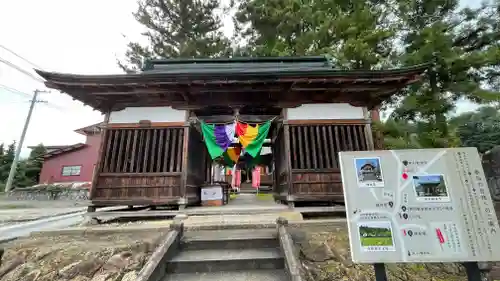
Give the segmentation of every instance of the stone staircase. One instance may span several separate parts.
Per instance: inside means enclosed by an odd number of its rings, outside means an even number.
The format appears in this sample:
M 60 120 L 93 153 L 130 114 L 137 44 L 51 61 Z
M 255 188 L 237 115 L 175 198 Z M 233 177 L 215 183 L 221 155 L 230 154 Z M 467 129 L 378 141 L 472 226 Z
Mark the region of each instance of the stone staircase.
M 252 194 L 257 193 L 257 188 L 256 190 L 253 186 L 252 188 L 252 183 L 243 182 L 240 186 L 240 193 L 250 193 Z M 272 187 L 270 186 L 263 186 L 259 189 L 259 193 L 272 193 Z
M 256 189 L 252 187 L 252 183 L 242 182 L 240 186 L 240 193 L 256 193 Z
M 234 229 L 230 230 L 192 231 L 185 232 L 180 247 L 180 251 L 169 260 L 166 266 L 166 275 L 164 281 L 265 281 L 282 281 L 289 280 L 285 271 L 285 260 L 280 247 L 276 229 Z

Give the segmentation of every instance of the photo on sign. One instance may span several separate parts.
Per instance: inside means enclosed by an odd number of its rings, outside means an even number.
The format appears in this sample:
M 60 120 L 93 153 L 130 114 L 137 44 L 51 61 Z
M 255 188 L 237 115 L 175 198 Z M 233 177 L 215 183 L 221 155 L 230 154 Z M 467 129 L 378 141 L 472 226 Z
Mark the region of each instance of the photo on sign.
M 384 181 L 381 166 L 381 162 L 379 157 L 375 157 L 371 158 L 354 158 L 357 181 L 359 187 L 374 188 L 380 188 L 384 187 Z
M 395 251 L 394 242 L 392 228 L 390 221 L 371 221 L 369 222 L 361 222 L 357 224 L 358 228 L 360 243 L 361 248 L 365 251 Z
M 450 201 L 449 193 L 447 187 L 445 180 L 444 175 L 438 174 L 428 174 L 424 175 L 413 175 L 413 185 L 416 197 L 417 200 L 423 202 L 446 202 Z

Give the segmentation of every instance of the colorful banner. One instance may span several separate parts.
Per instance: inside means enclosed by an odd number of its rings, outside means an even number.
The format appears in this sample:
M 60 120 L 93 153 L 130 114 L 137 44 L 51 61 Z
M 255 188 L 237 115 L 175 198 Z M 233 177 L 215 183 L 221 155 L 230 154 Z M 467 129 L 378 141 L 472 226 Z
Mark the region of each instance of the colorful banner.
M 222 156 L 224 152 L 228 149 L 232 142 L 235 132 L 236 123 L 219 125 L 211 124 L 207 124 L 202 121 L 201 123 L 201 127 L 207 148 L 212 159 Z
M 271 121 L 268 121 L 262 124 L 258 124 L 254 126 L 247 124 L 239 122 L 236 123 L 236 133 L 239 139 L 239 141 L 247 153 L 254 158 L 260 154 L 260 151 L 264 142 L 267 137 L 269 130 L 271 126 Z
M 241 151 L 241 147 L 229 147 L 226 152 L 223 153 L 224 163 L 225 166 L 233 166 L 237 163 L 240 156 Z

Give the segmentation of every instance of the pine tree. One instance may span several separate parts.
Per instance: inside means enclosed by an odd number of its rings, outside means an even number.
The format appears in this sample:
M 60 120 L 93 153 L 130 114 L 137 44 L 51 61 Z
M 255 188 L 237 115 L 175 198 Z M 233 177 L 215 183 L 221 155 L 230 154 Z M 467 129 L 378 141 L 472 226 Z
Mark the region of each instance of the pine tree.
M 5 149 L 3 154 L 2 161 L 2 162 L 0 166 L 0 182 L 6 183 L 5 182 L 7 181 L 9 174 L 11 166 L 15 156 L 16 147 L 16 143 L 15 141 L 9 145 L 8 146 L 6 150 Z M 3 143 L 2 146 L 3 148 Z
M 3 153 L 1 158 L 0 171 L 0 185 L 3 190 L 3 188 L 5 183 L 7 182 L 12 164 L 14 160 L 16 151 L 16 143 L 15 141 L 8 145 L 7 149 Z M 13 188 L 24 187 L 34 185 L 33 181 L 29 179 L 26 175 L 26 171 L 28 163 L 28 161 L 20 160 L 17 165 L 16 171 L 13 182 Z M 0 147 L 3 148 L 3 143 Z
M 221 14 L 224 10 L 220 0 L 139 0 L 139 9 L 134 15 L 137 21 L 148 29 L 144 34 L 149 42 L 147 47 L 135 42 L 129 42 L 125 62 L 118 63 L 126 72 L 136 71 L 142 68 L 145 59 L 158 58 L 175 58 L 218 57 L 227 55 L 230 50 L 229 40 L 222 34 L 222 22 L 220 17 L 217 13 Z
M 450 125 L 457 128 L 457 132 L 463 146 L 472 147 L 476 147 L 479 152 L 485 152 L 500 144 L 500 113 L 497 107 L 485 106 L 474 112 L 468 112 L 455 117 L 450 120 Z
M 429 62 L 433 64 L 426 73 L 423 80 L 409 88 L 394 114 L 397 118 L 422 121 L 426 123 L 423 128 L 428 136 L 440 138 L 443 142 L 451 133 L 448 127 L 446 115 L 453 109 L 457 100 L 465 98 L 475 102 L 485 103 L 499 100 L 500 94 L 486 83 L 491 78 L 488 74 L 500 64 L 500 47 L 498 43 L 499 26 L 494 20 L 496 11 L 487 5 L 477 9 L 459 9 L 459 1 L 454 0 L 446 1 L 420 0 L 400 0 L 399 5 L 399 12 L 398 16 L 401 21 L 401 36 L 405 49 L 401 59 L 403 64 L 411 65 Z
M 43 144 L 39 144 L 31 150 L 29 157 L 26 162 L 25 175 L 30 184 L 33 185 L 39 182 L 40 173 L 43 165 L 44 160 L 44 156 L 47 151 Z
M 391 65 L 391 56 L 394 51 L 394 44 L 396 33 L 396 24 L 390 8 L 390 1 L 368 1 L 356 0 L 347 2 L 340 0 L 325 0 L 321 1 L 305 0 L 301 1 L 291 0 L 245 0 L 240 3 L 235 19 L 237 30 L 237 34 L 241 34 L 241 40 L 247 42 L 247 51 L 256 55 L 276 56 L 303 55 L 330 55 L 337 67 L 349 69 L 363 69 L 386 68 Z

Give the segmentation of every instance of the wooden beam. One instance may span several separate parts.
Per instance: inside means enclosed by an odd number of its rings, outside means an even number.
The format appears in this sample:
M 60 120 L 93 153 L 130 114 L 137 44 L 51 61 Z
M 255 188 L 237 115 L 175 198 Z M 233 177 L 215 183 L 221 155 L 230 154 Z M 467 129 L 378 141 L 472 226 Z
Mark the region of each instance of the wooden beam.
M 233 120 L 235 120 L 235 116 L 231 115 L 220 115 L 216 116 L 197 116 L 197 118 L 202 120 L 208 123 L 229 122 Z M 239 120 L 250 123 L 255 122 L 264 122 L 273 118 L 277 116 L 275 115 L 239 115 Z
M 184 122 L 151 122 L 147 123 L 144 122 L 140 123 L 108 123 L 107 125 L 103 125 L 101 126 L 102 128 L 113 129 L 126 129 L 145 128 L 152 128 L 173 127 L 182 127 L 184 126 Z
M 108 130 L 103 130 L 101 131 L 100 142 L 98 152 L 98 157 L 96 165 L 93 167 L 93 171 L 91 183 L 90 196 L 91 201 L 95 196 L 98 183 L 98 179 L 100 174 L 102 171 L 103 164 L 105 155 L 106 155 L 105 148 L 105 144 L 107 140 L 108 132 L 109 134 Z M 110 111 L 108 111 L 105 115 L 102 125 L 105 126 L 109 123 L 110 115 Z
M 369 120 L 361 119 L 314 119 L 309 120 L 287 120 L 287 123 L 291 125 L 302 125 L 309 124 L 307 125 L 314 124 L 324 124 L 347 125 L 364 124 L 368 124 L 372 122 L 368 119 Z

